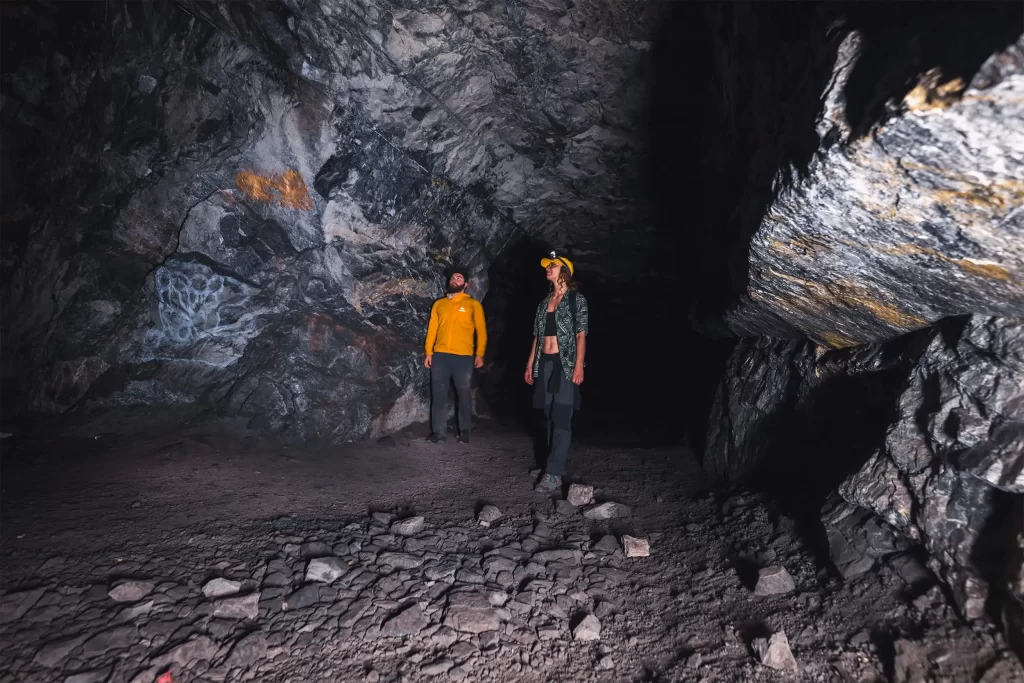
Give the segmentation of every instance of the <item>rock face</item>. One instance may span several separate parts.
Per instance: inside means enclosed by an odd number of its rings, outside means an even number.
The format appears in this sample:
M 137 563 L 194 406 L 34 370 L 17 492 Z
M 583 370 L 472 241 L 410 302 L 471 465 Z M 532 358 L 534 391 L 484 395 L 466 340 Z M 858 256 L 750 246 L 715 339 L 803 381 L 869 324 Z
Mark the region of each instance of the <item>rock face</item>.
M 902 100 L 903 114 L 878 127 L 870 137 L 828 146 L 828 140 L 848 140 L 851 132 L 845 114 L 847 80 L 858 58 L 859 36 L 851 33 L 841 49 L 817 132 L 826 147 L 813 161 L 807 179 L 778 195 L 750 243 L 749 276 L 745 300 L 725 317 L 731 330 L 742 335 L 791 336 L 794 331 L 833 348 L 886 340 L 957 314 L 1011 315 L 1024 310 L 1024 218 L 1019 211 L 1024 192 L 1024 128 L 1007 123 L 1024 121 L 1024 40 L 986 62 L 970 82 L 943 76 L 939 70 L 928 71 Z
M 525 234 L 554 243 L 636 245 L 631 229 L 643 229 L 640 203 L 621 188 L 635 184 L 640 143 L 631 131 L 640 119 L 650 79 L 643 76 L 649 48 L 643 4 L 590 2 L 514 7 L 473 2 L 414 9 L 391 3 L 184 3 L 152 7 L 83 5 L 70 14 L 32 6 L 4 8 L 11 58 L 5 60 L 4 138 L 19 141 L 5 150 L 4 340 L 8 404 L 59 412 L 78 406 L 197 404 L 219 414 L 248 418 L 251 427 L 297 440 L 324 438 L 337 442 L 376 436 L 426 417 L 427 393 L 420 355 L 431 300 L 443 294 L 443 268 L 456 262 L 470 270 L 470 294 L 483 299 L 489 286 L 486 271 L 502 248 Z
M 715 397 L 704 456 L 705 471 L 721 480 L 755 475 L 767 488 L 807 494 L 792 511 L 825 534 L 832 562 L 850 579 L 870 569 L 877 559 L 916 544 L 928 551 L 930 568 L 951 588 L 960 609 L 969 619 L 999 612 L 1008 634 L 1021 632 L 1023 562 L 1018 548 L 1024 535 L 1024 377 L 1021 370 L 1024 349 L 1024 295 L 1024 215 L 1020 211 L 1024 176 L 1024 39 L 1017 35 L 969 71 L 919 70 L 910 88 L 889 101 L 886 119 L 867 128 L 849 118 L 857 107 L 856 71 L 868 63 L 862 34 L 848 33 L 839 46 L 815 127 L 819 148 L 796 179 L 778 185 L 749 238 L 740 293 L 716 320 L 704 317 L 705 328 L 739 336 Z

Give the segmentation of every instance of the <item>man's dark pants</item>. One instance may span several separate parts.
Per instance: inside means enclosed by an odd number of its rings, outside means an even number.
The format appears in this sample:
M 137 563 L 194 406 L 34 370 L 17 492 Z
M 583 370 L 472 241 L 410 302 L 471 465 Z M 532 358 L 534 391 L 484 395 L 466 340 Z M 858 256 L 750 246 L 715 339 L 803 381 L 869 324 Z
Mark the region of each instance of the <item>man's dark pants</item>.
M 471 384 L 474 356 L 443 353 L 433 353 L 431 372 L 431 427 L 434 434 L 445 438 L 447 431 L 447 401 L 450 381 L 454 380 L 458 403 L 457 415 L 460 435 L 469 435 L 471 429 L 472 407 Z

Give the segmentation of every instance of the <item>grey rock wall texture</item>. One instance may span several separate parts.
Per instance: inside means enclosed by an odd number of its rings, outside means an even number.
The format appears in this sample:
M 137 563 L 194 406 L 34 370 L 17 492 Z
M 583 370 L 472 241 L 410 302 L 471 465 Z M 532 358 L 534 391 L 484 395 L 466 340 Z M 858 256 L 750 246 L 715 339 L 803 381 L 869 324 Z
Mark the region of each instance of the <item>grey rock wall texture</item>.
M 745 296 L 723 319 L 734 334 L 754 336 L 740 341 L 729 361 L 712 412 L 703 466 L 718 479 L 780 475 L 840 493 L 843 499 L 817 497 L 833 560 L 844 575 L 856 574 L 893 549 L 885 535 L 894 532 L 928 550 L 930 568 L 950 589 L 968 619 L 998 613 L 1019 652 L 1024 628 L 1024 494 L 1024 251 L 1024 108 L 1024 38 L 989 59 L 969 83 L 944 80 L 939 72 L 924 73 L 890 118 L 862 138 L 853 139 L 844 117 L 843 84 L 858 56 L 859 37 L 853 33 L 843 42 L 818 124 L 821 146 L 806 178 L 780 192 L 751 239 Z M 798 337 L 809 341 L 779 341 L 770 337 Z
M 509 242 L 527 234 L 557 244 L 572 237 L 578 254 L 634 241 L 629 230 L 642 228 L 642 209 L 631 191 L 641 149 L 635 133 L 645 100 L 646 29 L 642 3 L 562 2 L 496 4 L 468 1 L 426 7 L 419 3 L 183 3 L 179 5 L 82 4 L 79 35 L 47 6 L 5 7 L 5 20 L 45 29 L 34 55 L 5 67 L 4 137 L 33 136 L 4 172 L 11 179 L 29 176 L 4 213 L 22 219 L 24 240 L 10 240 L 4 259 L 5 372 L 28 409 L 61 412 L 77 406 L 202 403 L 223 414 L 249 416 L 253 427 L 300 440 L 323 438 L 339 442 L 385 433 L 427 416 L 421 347 L 430 303 L 443 292 L 443 268 L 455 262 L 474 271 L 469 293 L 483 299 L 487 289 L 486 269 Z
M 951 316 L 965 314 L 1014 315 L 1024 311 L 1024 125 L 1024 39 L 990 58 L 968 84 L 929 70 L 900 102 L 900 114 L 872 130 L 871 135 L 844 143 L 851 133 L 845 118 L 844 86 L 858 55 L 859 37 L 853 32 L 842 45 L 817 128 L 822 144 L 805 180 L 779 193 L 752 239 L 748 261 L 748 281 L 745 296 L 725 317 L 730 330 L 740 335 L 805 336 L 834 348 L 885 340 Z

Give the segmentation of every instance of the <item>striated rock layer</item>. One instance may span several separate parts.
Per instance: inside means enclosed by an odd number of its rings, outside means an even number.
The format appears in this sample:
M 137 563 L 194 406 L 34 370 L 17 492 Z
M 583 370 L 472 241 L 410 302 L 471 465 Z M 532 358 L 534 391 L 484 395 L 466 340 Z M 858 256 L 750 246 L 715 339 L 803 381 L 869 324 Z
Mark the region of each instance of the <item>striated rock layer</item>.
M 890 117 L 859 138 L 848 122 L 847 81 L 861 54 L 861 36 L 851 32 L 841 44 L 817 124 L 820 146 L 804 177 L 778 193 L 751 237 L 744 292 L 721 317 L 722 328 L 743 336 L 731 355 L 712 410 L 703 467 L 719 480 L 752 476 L 791 505 L 843 576 L 854 577 L 910 541 L 928 552 L 928 566 L 950 589 L 964 615 L 973 619 L 987 615 L 1000 619 L 1018 652 L 1024 653 L 1024 556 L 1024 264 L 1024 36 L 987 60 L 969 80 L 944 77 L 939 70 L 926 70 L 900 102 L 890 102 Z
M 959 314 L 1013 315 L 1024 311 L 1024 126 L 1014 125 L 1024 121 L 1024 38 L 983 65 L 971 81 L 944 80 L 939 70 L 928 71 L 904 98 L 901 115 L 882 124 L 867 137 L 841 144 L 851 134 L 844 112 L 846 79 L 857 58 L 858 35 L 852 33 L 840 50 L 837 66 L 817 128 L 823 147 L 811 164 L 807 179 L 778 195 L 751 241 L 746 295 L 725 317 L 729 329 L 740 335 L 805 336 L 835 348 L 885 340 Z

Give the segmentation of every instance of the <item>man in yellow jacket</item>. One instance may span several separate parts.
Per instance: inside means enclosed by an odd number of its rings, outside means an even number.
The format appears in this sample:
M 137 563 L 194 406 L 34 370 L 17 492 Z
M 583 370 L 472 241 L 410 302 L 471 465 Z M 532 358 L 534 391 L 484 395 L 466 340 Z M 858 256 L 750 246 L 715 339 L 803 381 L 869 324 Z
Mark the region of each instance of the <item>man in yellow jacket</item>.
M 449 279 L 447 296 L 434 302 L 431 311 L 425 346 L 426 356 L 424 365 L 431 370 L 431 433 L 426 439 L 432 443 L 444 442 L 447 435 L 447 399 L 450 381 L 454 380 L 458 403 L 459 442 L 469 444 L 472 412 L 471 380 L 473 368 L 482 368 L 487 335 L 482 304 L 465 293 L 467 282 L 463 271 L 455 270 Z

